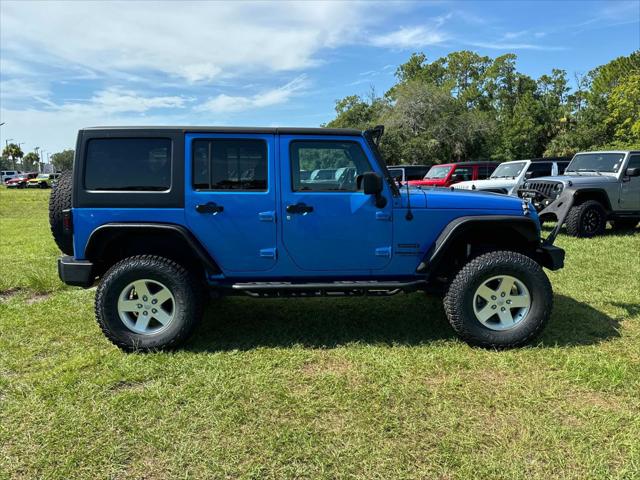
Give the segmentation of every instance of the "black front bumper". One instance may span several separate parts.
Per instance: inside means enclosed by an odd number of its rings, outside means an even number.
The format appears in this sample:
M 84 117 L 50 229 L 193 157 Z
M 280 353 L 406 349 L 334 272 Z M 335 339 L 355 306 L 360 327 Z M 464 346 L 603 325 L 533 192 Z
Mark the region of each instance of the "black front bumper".
M 538 261 L 542 266 L 551 270 L 558 270 L 564 267 L 565 251 L 561 248 L 550 245 L 543 245 L 536 250 Z
M 87 288 L 93 286 L 95 279 L 93 263 L 87 260 L 77 260 L 73 257 L 69 256 L 62 256 L 58 258 L 58 273 L 60 278 L 65 284 Z

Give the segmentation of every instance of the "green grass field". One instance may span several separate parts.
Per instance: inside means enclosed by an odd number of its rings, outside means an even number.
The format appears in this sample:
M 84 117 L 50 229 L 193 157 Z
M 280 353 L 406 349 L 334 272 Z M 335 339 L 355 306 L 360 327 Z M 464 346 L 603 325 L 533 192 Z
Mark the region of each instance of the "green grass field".
M 103 337 L 92 314 L 94 291 L 65 287 L 57 279 L 55 259 L 58 253 L 47 228 L 47 191 L 0 191 L 0 478 L 256 478 L 469 479 L 640 478 L 640 232 L 581 241 L 560 235 L 557 243 L 568 251 L 565 270 L 549 273 L 555 292 L 555 311 L 545 334 L 530 348 L 501 352 L 472 349 L 452 336 L 439 301 L 416 293 L 388 298 L 255 300 L 248 298 L 225 298 L 209 306 L 203 324 L 187 347 L 174 353 L 123 354 Z

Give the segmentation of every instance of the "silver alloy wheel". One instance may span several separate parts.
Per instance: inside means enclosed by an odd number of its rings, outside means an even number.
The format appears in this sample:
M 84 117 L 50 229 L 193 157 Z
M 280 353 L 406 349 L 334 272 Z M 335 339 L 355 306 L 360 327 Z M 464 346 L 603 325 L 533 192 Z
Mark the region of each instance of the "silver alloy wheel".
M 174 320 L 176 312 L 176 305 L 174 297 L 170 290 L 163 284 L 155 280 L 147 279 L 140 279 L 131 283 L 124 288 L 118 298 L 118 315 L 127 328 L 136 333 L 144 335 L 156 334 L 166 329 Z
M 531 297 L 529 291 L 523 282 L 514 277 L 506 275 L 499 275 L 486 280 L 477 288 L 473 298 L 473 307 L 476 318 L 487 328 L 500 331 L 508 330 L 514 327 L 525 319 L 531 309 Z

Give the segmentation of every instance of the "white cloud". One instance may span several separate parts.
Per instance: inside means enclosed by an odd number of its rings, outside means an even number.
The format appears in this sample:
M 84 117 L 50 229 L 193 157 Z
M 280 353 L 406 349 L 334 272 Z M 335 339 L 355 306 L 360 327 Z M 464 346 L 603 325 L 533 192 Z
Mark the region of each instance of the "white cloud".
M 357 2 L 179 2 L 132 2 L 2 2 L 0 37 L 4 54 L 13 64 L 23 61 L 58 67 L 69 65 L 105 75 L 146 71 L 162 73 L 192 82 L 209 81 L 248 71 L 286 71 L 304 69 L 317 63 L 316 55 L 320 49 L 333 47 L 353 41 L 373 16 L 364 13 L 367 5 Z
M 290 82 L 280 87 L 268 90 L 249 96 L 233 96 L 221 94 L 208 100 L 196 109 L 200 111 L 209 111 L 217 113 L 225 113 L 242 111 L 254 108 L 261 108 L 284 103 L 307 86 L 308 83 L 306 75 L 301 75 Z
M 389 48 L 396 48 L 400 49 L 411 48 L 417 48 L 440 43 L 447 39 L 445 34 L 439 31 L 434 27 L 432 28 L 419 26 L 413 27 L 403 27 L 396 31 L 381 35 L 375 36 L 371 39 L 370 43 L 375 46 Z
M 497 50 L 529 50 L 552 51 L 556 51 L 565 50 L 567 47 L 523 43 L 488 42 L 471 42 L 468 44 L 476 47 Z

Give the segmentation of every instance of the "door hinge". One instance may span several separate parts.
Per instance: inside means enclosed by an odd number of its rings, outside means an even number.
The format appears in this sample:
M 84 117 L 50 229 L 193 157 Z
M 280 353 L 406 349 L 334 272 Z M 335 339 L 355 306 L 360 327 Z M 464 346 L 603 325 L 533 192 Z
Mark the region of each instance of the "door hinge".
M 392 252 L 392 248 L 389 246 L 385 247 L 382 247 L 376 248 L 375 253 L 376 256 L 382 257 L 386 257 L 391 258 Z
M 261 258 L 273 258 L 273 259 L 277 258 L 277 248 L 273 247 L 274 248 L 270 248 L 260 249 L 259 254 Z

